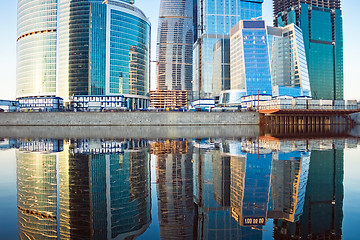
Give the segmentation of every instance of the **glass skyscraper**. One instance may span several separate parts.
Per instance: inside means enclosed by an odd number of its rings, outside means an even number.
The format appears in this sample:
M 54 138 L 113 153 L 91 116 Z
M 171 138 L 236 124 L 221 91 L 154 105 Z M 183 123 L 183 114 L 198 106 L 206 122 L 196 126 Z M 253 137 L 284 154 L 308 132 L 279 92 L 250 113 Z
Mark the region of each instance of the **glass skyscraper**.
M 227 46 L 227 40 L 230 39 L 230 29 L 241 20 L 261 17 L 262 13 L 262 6 L 263 0 L 216 0 L 197 0 L 197 24 L 197 35 L 198 37 L 193 49 L 193 89 L 195 98 L 216 97 L 220 95 L 219 86 L 223 86 L 221 90 L 227 90 L 230 86 L 228 75 L 225 71 L 221 74 L 214 75 L 215 65 L 218 69 L 220 60 L 222 69 L 229 69 L 229 63 L 226 56 L 230 50 Z M 214 55 L 214 47 L 216 51 L 221 51 L 223 56 L 217 52 Z M 223 44 L 222 48 L 216 47 L 216 44 Z M 223 60 L 216 59 L 221 56 Z
M 149 74 L 150 34 L 150 22 L 141 10 L 134 6 L 134 0 L 85 0 L 81 1 L 71 0 L 18 0 L 18 28 L 17 51 L 17 97 L 36 96 L 58 96 L 63 98 L 64 102 L 68 102 L 73 95 L 125 95 L 140 99 L 146 98 L 148 91 Z
M 33 96 L 41 96 L 45 95 L 52 96 L 56 96 L 56 53 L 57 31 L 57 0 L 18 0 L 17 17 L 17 69 L 16 92 L 16 97 Z
M 272 87 L 270 67 L 269 53 L 267 35 L 267 29 L 264 21 L 250 21 L 244 20 L 241 21 L 231 29 L 231 40 L 230 38 L 231 52 L 230 56 L 231 62 L 230 66 L 231 72 L 231 89 L 242 89 L 246 90 L 247 95 L 252 95 L 263 94 L 272 95 Z
M 292 1 L 274 0 L 273 3 L 275 20 L 274 21 L 274 26 L 284 26 L 293 23 L 300 27 L 303 33 L 309 73 L 312 96 L 315 99 L 343 99 L 343 36 L 341 0 L 322 0 L 316 1 L 302 0 Z
M 72 95 L 107 95 L 128 94 L 144 96 L 148 93 L 149 69 L 150 37 L 150 23 L 146 16 L 139 9 L 132 5 L 133 1 L 113 0 L 106 1 L 98 0 L 75 2 L 71 0 L 61 0 L 60 4 L 59 31 L 59 81 L 58 94 L 67 102 Z
M 193 18 L 194 0 L 161 0 L 160 6 L 159 27 L 158 31 L 157 50 L 158 72 L 158 90 L 183 90 L 192 91 L 192 50 L 194 41 Z
M 271 60 L 271 73 L 273 88 L 273 96 L 286 95 L 292 95 L 283 93 L 285 92 L 280 90 L 282 86 L 289 91 L 292 89 L 300 93 L 296 96 L 302 95 L 311 97 L 311 94 L 309 78 L 307 62 L 302 32 L 300 28 L 293 24 L 291 24 L 284 27 L 267 27 L 268 33 L 269 45 Z

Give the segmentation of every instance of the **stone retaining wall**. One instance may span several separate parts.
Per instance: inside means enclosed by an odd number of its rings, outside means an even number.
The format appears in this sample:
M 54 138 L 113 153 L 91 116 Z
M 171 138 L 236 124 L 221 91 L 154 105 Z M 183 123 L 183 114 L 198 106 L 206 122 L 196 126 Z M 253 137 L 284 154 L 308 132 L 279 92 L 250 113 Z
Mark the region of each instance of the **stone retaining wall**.
M 42 112 L 38 113 L 0 113 L 0 126 L 195 126 L 218 125 L 258 125 L 260 120 L 259 114 L 255 112 L 87 112 L 83 113 L 67 112 L 63 112 L 49 113 Z

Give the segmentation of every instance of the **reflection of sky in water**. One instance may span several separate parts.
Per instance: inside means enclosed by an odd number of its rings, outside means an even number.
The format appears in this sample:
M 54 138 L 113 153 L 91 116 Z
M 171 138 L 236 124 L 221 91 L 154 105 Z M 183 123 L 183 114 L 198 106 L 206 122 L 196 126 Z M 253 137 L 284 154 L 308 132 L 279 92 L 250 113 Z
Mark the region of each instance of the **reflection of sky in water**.
M 310 217 L 320 221 L 312 226 L 315 235 L 327 230 L 327 226 L 335 223 L 334 233 L 341 235 L 341 228 L 344 239 L 354 239 L 359 233 L 357 226 L 360 211 L 357 205 L 360 200 L 359 184 L 360 152 L 355 139 L 280 141 L 265 139 L 236 139 L 228 140 L 218 139 L 163 140 L 159 141 L 149 140 L 65 140 L 22 140 L 2 141 L 0 145 L 0 235 L 13 239 L 18 238 L 18 225 L 25 208 L 17 202 L 16 188 L 22 185 L 16 182 L 16 171 L 22 170 L 20 165 L 16 170 L 16 163 L 27 164 L 16 159 L 15 153 L 41 164 L 44 159 L 57 161 L 58 176 L 60 183 L 65 175 L 67 183 L 55 189 L 60 192 L 60 200 L 57 224 L 64 224 L 61 213 L 61 207 L 68 206 L 70 219 L 79 214 L 90 217 L 89 225 L 81 225 L 85 229 L 91 226 L 99 236 L 140 236 L 139 239 L 155 239 L 172 235 L 182 238 L 193 238 L 195 233 L 198 238 L 228 238 L 232 235 L 249 239 L 271 239 L 274 233 L 274 225 L 276 237 L 287 228 L 289 235 L 296 224 L 291 221 L 299 221 L 300 229 Z M 135 228 L 125 228 L 121 223 L 122 216 L 129 217 L 132 213 L 139 221 L 127 220 Z M 335 217 L 331 224 L 332 199 L 335 195 Z M 29 219 L 40 219 L 42 212 L 34 210 Z M 266 224 L 257 224 L 247 228 L 245 222 L 261 222 L 264 217 Z M 75 184 L 84 184 L 85 189 L 81 189 L 81 196 L 76 196 L 76 192 L 80 190 Z M 86 161 L 90 164 L 81 164 L 75 172 L 77 161 Z M 69 205 L 64 205 L 66 201 L 73 201 L 74 209 Z M 73 164 L 72 172 L 65 166 Z M 16 149 L 6 150 L 6 144 Z M 342 180 L 342 163 L 345 174 Z M 187 226 L 196 226 L 189 231 Z M 311 204 L 312 212 L 308 210 Z
M 6 236 L 10 239 L 16 239 L 18 235 L 17 230 L 17 209 L 16 186 L 16 163 L 15 150 L 0 150 L 0 213 L 0 236 Z

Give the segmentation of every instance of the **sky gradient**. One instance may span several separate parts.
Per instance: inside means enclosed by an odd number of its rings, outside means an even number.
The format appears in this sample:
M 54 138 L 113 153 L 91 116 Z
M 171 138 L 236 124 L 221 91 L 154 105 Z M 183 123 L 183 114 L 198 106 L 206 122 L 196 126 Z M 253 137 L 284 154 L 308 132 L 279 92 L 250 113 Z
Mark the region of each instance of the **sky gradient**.
M 0 95 L 0 99 L 15 99 L 16 73 L 16 13 L 17 0 L 1 1 L 0 8 Z M 360 67 L 358 63 L 360 54 L 360 41 L 359 20 L 355 18 L 360 12 L 360 0 L 343 0 L 342 4 L 344 23 L 344 87 L 345 99 L 355 99 L 360 100 L 360 95 L 358 79 L 360 75 Z M 152 59 L 155 60 L 156 56 L 156 49 L 157 29 L 160 0 L 136 0 L 136 6 L 143 10 L 150 20 L 152 25 L 152 47 L 151 51 Z M 263 6 L 263 16 L 268 25 L 272 25 L 272 0 L 265 0 Z M 152 67 L 152 85 L 156 73 Z

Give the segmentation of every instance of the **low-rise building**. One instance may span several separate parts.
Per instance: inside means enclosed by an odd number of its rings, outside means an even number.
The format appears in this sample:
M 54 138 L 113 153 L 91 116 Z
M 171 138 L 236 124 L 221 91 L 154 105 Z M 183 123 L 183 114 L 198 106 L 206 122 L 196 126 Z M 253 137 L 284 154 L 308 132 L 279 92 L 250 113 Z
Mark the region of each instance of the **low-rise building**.
M 36 96 L 32 97 L 23 97 L 18 99 L 19 103 L 19 108 L 18 110 L 22 112 L 30 111 L 49 112 L 63 111 L 64 109 L 63 99 L 59 97 L 51 96 L 41 96 L 39 97 Z
M 165 109 L 167 108 L 172 109 L 176 109 L 183 108 L 187 106 L 187 91 L 177 90 L 157 90 L 155 91 L 150 91 L 150 107 L 155 108 L 161 108 Z
M 8 100 L 0 100 L 0 112 L 15 112 L 17 111 L 19 107 L 19 103 L 18 101 Z
M 87 96 L 73 96 L 72 101 L 72 108 L 73 108 L 75 112 L 101 111 L 108 110 L 115 110 L 126 109 L 125 104 L 124 96 L 117 96 L 95 95 L 91 96 L 85 95 Z

